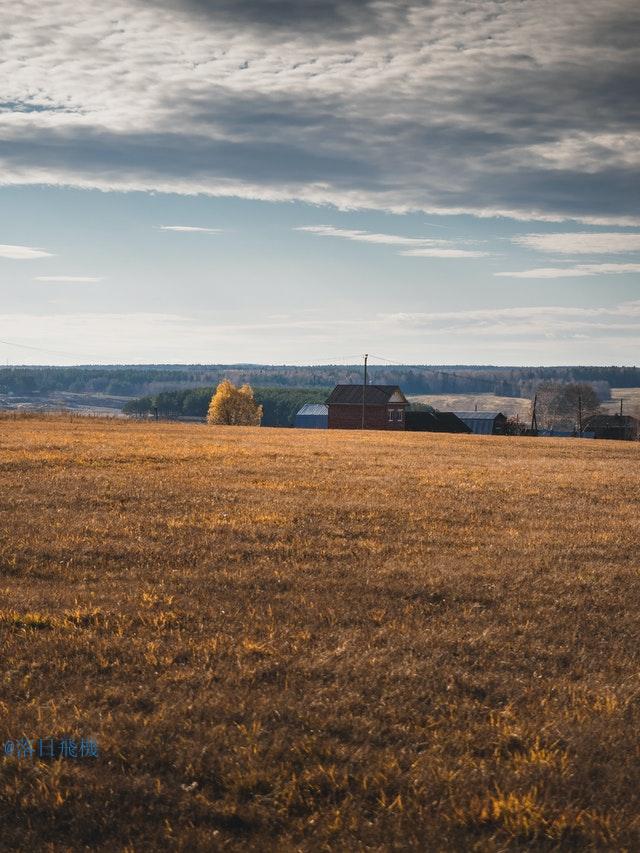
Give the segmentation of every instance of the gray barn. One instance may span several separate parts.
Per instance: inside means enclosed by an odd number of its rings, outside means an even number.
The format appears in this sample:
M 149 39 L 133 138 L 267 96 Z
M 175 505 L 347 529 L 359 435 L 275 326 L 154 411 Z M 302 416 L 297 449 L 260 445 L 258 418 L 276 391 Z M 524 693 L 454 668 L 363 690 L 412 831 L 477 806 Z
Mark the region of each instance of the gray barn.
M 294 420 L 294 426 L 298 428 L 317 429 L 328 429 L 328 407 L 324 404 L 314 404 L 310 403 L 304 405 L 296 414 Z
M 503 413 L 499 412 L 467 411 L 457 411 L 452 413 L 469 427 L 474 434 L 491 435 L 499 435 L 504 434 L 507 418 Z

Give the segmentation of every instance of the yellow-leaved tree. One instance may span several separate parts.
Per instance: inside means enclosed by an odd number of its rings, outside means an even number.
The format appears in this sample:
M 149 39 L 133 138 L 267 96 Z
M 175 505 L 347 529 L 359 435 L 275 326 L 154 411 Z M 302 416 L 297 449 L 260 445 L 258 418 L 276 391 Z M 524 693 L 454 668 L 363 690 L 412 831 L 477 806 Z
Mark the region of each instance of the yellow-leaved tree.
M 210 402 L 207 418 L 207 422 L 211 424 L 240 425 L 259 426 L 262 418 L 263 407 L 255 402 L 253 391 L 247 383 L 238 389 L 231 381 L 225 379 L 218 386 Z

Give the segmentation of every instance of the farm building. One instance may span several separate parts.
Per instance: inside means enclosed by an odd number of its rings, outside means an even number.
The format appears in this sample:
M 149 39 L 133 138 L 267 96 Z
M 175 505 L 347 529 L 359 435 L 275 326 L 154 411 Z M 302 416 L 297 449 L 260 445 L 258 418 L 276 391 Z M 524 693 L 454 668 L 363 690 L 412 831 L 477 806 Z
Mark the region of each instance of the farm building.
M 600 439 L 635 440 L 639 437 L 639 429 L 640 423 L 637 418 L 627 415 L 616 414 L 612 415 L 608 414 L 598 414 L 586 419 L 583 425 L 584 429 L 594 433 L 595 438 Z
M 310 403 L 302 406 L 300 410 L 296 413 L 294 420 L 294 426 L 298 428 L 317 429 L 328 429 L 328 407 L 324 404 L 314 404 Z
M 450 433 L 471 433 L 472 429 L 452 412 L 407 411 L 405 415 L 406 429 L 408 431 L 445 432 Z
M 363 411 L 364 413 L 364 428 L 382 430 L 405 430 L 405 410 L 409 402 L 397 385 L 364 385 L 340 384 L 335 386 L 327 400 L 329 429 L 363 429 Z
M 451 413 L 467 425 L 474 434 L 491 435 L 500 435 L 505 433 L 507 418 L 503 413 L 499 412 L 467 411 L 459 411 Z

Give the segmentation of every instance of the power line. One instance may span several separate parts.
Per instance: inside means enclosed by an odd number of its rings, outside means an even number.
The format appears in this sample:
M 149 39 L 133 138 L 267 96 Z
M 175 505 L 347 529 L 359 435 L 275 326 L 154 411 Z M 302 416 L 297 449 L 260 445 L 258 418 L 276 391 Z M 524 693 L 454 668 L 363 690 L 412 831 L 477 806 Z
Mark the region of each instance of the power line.
M 483 383 L 490 386 L 494 389 L 500 381 L 499 379 L 489 379 L 479 376 L 474 373 L 464 374 L 438 370 L 425 366 L 422 369 L 437 376 L 450 377 L 466 381 L 471 381 L 475 383 Z M 370 355 L 370 358 L 374 358 L 396 366 L 405 367 L 412 367 L 404 363 L 400 363 L 392 360 L 385 357 Z
M 4 340 L 0 340 L 0 344 L 17 348 L 43 352 L 48 354 L 63 355 L 73 358 L 78 358 L 77 354 L 64 351 L 54 350 L 43 348 L 37 346 L 21 344 Z

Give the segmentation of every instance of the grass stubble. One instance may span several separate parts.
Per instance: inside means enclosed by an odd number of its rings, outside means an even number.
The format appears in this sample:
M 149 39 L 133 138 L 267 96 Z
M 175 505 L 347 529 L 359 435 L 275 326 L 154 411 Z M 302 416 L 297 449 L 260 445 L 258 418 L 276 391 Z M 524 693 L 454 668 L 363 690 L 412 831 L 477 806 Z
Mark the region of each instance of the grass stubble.
M 0 419 L 0 737 L 96 737 L 99 759 L 55 760 L 0 758 L 0 848 L 22 850 L 280 850 L 319 851 L 640 849 L 639 482 L 640 445 L 630 443 L 464 436 L 277 430 L 48 417 Z

